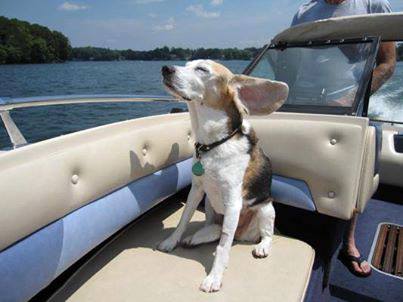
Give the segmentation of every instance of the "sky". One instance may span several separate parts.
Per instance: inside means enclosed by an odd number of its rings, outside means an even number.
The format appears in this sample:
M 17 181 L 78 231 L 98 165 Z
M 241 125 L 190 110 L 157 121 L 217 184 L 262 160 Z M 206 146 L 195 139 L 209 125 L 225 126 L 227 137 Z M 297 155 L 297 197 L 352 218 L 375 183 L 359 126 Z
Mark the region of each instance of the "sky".
M 261 46 L 268 42 L 274 35 L 289 26 L 293 16 L 300 4 L 308 0 L 150 0 L 25 0 L 0 0 L 0 15 L 19 19 L 40 24 L 61 32 L 67 36 L 74 47 L 87 46 L 107 47 L 114 49 L 127 49 L 146 50 L 161 46 L 194 48 L 201 47 L 240 47 Z M 403 0 L 390 0 L 393 11 L 403 11 Z

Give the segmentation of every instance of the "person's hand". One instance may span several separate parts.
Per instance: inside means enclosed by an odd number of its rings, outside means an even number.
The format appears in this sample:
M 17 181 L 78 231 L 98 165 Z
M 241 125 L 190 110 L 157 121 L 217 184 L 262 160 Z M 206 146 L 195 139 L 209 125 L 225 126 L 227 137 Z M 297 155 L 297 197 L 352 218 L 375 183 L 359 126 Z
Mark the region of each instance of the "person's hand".
M 334 106 L 351 107 L 355 99 L 357 89 L 353 89 L 351 90 L 343 96 L 341 98 L 331 101 L 329 105 Z

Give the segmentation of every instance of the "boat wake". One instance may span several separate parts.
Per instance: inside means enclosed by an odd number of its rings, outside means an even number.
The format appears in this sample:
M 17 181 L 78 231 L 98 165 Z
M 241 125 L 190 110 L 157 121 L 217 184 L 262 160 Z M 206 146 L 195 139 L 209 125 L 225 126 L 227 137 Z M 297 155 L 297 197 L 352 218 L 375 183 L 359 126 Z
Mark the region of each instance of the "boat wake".
M 371 97 L 368 111 L 371 118 L 386 120 L 390 121 L 403 122 L 403 86 L 397 89 L 392 87 L 394 83 L 390 83 L 392 84 L 387 84 L 378 92 Z

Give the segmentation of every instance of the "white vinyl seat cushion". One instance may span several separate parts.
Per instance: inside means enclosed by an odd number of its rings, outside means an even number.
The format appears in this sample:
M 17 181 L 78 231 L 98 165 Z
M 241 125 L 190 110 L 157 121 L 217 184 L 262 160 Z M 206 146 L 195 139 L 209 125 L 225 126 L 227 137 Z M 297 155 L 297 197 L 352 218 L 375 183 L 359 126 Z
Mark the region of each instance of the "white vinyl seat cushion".
M 96 200 L 143 177 L 161 170 L 191 157 L 194 150 L 194 144 L 188 112 L 135 119 L 85 130 L 32 144 L 0 154 L 0 229 L 2 233 L 0 237 L 0 251 L 23 239 L 51 223 Z M 341 219 L 350 219 L 358 201 L 362 210 L 372 191 L 374 181 L 372 173 L 363 173 L 369 169 L 362 169 L 364 160 L 369 168 L 374 155 L 365 157 L 364 152 L 368 129 L 368 119 L 355 117 L 277 112 L 266 117 L 251 117 L 251 122 L 257 133 L 262 148 L 271 159 L 275 175 L 303 182 L 307 187 L 305 191 L 312 201 L 298 206 Z M 381 176 L 384 171 L 386 161 L 384 156 L 381 168 Z M 288 200 L 288 204 L 292 205 L 294 200 Z
M 269 257 L 264 259 L 253 259 L 251 252 L 253 246 L 249 244 L 237 243 L 232 247 L 229 266 L 224 276 L 223 287 L 219 293 L 207 294 L 199 291 L 199 285 L 212 265 L 216 243 L 208 244 L 189 249 L 179 247 L 169 254 L 154 250 L 156 244 L 169 235 L 179 220 L 182 210 L 182 204 L 173 202 L 150 213 L 145 217 L 131 226 L 82 267 L 50 301 L 147 301 L 205 301 L 208 297 L 208 301 L 303 301 L 308 284 L 315 255 L 313 249 L 307 244 L 301 241 L 279 235 L 275 235 Z M 204 213 L 197 211 L 187 232 L 193 232 L 203 225 Z

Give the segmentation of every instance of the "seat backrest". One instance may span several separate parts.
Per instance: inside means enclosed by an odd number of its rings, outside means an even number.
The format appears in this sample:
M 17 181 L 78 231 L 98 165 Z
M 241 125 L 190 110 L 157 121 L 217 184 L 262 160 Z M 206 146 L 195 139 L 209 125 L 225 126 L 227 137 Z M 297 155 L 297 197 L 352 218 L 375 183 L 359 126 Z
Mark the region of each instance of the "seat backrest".
M 356 208 L 361 214 L 364 210 L 367 203 L 376 191 L 378 187 L 379 183 L 379 174 L 376 170 L 376 164 L 378 148 L 377 147 L 376 128 L 371 125 L 368 129 L 367 134 L 365 140 L 364 152 L 363 163 L 360 182 L 359 193 Z
M 266 117 L 252 117 L 250 120 L 256 131 L 263 149 L 272 161 L 273 171 L 276 175 L 305 182 L 310 191 L 316 210 L 320 213 L 343 219 L 350 219 L 354 209 L 363 210 L 366 202 L 373 193 L 374 141 L 374 129 L 368 126 L 368 118 L 355 117 L 278 112 Z
M 66 215 L 136 180 L 191 157 L 193 150 L 193 143 L 188 113 L 151 117 L 121 122 L 82 131 L 33 144 L 0 154 L 0 231 L 0 251 L 15 242 Z

